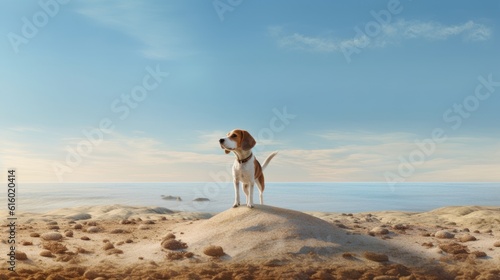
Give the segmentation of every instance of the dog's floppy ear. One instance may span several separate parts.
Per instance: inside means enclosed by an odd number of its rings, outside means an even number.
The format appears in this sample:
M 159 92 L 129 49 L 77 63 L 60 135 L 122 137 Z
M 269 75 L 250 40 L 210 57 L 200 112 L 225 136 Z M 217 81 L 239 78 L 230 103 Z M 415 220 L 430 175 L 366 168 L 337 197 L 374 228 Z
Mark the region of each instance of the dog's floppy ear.
M 229 154 L 231 152 L 228 150 L 224 150 L 225 154 Z
M 242 142 L 241 146 L 243 150 L 247 151 L 253 148 L 256 144 L 256 142 L 254 138 L 246 131 L 242 131 Z

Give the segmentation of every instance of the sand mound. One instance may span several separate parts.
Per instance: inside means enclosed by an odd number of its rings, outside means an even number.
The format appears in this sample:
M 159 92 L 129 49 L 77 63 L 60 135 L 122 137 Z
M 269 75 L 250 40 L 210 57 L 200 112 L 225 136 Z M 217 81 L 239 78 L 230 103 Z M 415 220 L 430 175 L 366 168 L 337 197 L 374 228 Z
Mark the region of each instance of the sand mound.
M 399 223 L 403 222 L 414 223 L 414 221 L 424 224 L 437 224 L 442 225 L 468 227 L 466 228 L 481 230 L 500 230 L 500 208 L 496 207 L 472 206 L 451 206 L 437 209 L 428 212 L 418 213 L 410 213 L 391 211 L 380 212 L 379 214 L 383 216 L 382 221 L 390 223 Z
M 300 212 L 258 204 L 255 208 L 240 207 L 228 210 L 217 215 L 208 220 L 202 221 L 192 226 L 182 237 L 182 241 L 189 245 L 190 250 L 199 254 L 203 252 L 203 249 L 210 245 L 221 246 L 226 254 L 226 259 L 237 260 L 266 260 L 288 256 L 292 254 L 303 254 L 332 255 L 350 251 L 359 251 L 368 244 L 375 249 L 385 250 L 384 245 L 378 240 L 368 236 L 352 235 L 346 231 L 324 220 Z

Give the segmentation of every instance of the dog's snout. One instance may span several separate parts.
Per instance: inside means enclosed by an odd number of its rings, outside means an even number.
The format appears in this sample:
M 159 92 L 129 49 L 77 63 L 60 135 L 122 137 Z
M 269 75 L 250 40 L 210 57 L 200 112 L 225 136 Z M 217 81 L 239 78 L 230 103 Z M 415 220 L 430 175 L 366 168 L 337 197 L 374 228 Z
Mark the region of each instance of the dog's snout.
M 219 142 L 221 145 L 224 141 L 225 140 L 221 138 L 219 141 Z

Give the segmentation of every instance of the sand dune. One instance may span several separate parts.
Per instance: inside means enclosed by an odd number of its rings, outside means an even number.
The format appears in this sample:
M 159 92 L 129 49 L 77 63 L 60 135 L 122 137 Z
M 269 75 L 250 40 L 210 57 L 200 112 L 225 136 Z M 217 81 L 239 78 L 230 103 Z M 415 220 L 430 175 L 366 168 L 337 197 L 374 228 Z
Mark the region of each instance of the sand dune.
M 500 279 L 500 207 L 447 207 L 424 213 L 387 212 L 350 214 L 334 213 L 304 213 L 275 207 L 258 205 L 253 210 L 243 206 L 217 214 L 174 212 L 164 208 L 138 207 L 113 205 L 62 209 L 42 214 L 27 213 L 19 215 L 17 274 L 8 273 L 5 254 L 0 257 L 0 279 L 134 279 L 372 279 L 376 276 L 386 276 L 382 279 L 466 279 Z M 4 237 L 2 248 L 7 248 Z

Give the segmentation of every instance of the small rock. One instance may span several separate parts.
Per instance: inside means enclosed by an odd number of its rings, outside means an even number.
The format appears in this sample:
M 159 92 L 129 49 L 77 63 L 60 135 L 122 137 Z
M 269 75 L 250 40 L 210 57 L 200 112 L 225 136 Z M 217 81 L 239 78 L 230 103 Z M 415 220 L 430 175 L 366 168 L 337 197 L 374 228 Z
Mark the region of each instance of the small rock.
M 114 234 L 122 234 L 127 233 L 129 232 L 123 229 L 121 229 L 117 228 L 119 229 L 114 229 L 109 233 Z
M 375 227 L 370 230 L 370 233 L 377 235 L 385 235 L 389 233 L 389 230 L 385 228 L 381 227 Z
M 86 232 L 91 233 L 97 233 L 101 231 L 101 229 L 99 227 L 95 226 L 89 226 L 91 227 L 87 228 Z
M 404 230 L 409 229 L 409 226 L 404 224 L 396 224 L 392 226 L 393 229 L 398 230 Z
M 50 233 L 45 233 L 41 235 L 41 238 L 48 241 L 57 241 L 62 239 L 63 237 L 60 233 L 56 232 L 48 232 Z
M 210 201 L 210 199 L 206 198 L 197 198 L 192 201 L 202 202 L 205 201 Z
M 164 238 L 163 240 L 176 239 L 176 236 L 174 234 L 170 233 L 168 233 Z
M 82 236 L 81 239 L 82 240 L 87 241 L 92 240 L 90 238 L 86 236 Z
M 439 247 L 442 250 L 447 253 L 452 254 L 467 254 L 467 246 L 466 246 L 456 243 L 453 242 L 453 243 L 440 244 Z
M 496 241 L 493 245 L 495 247 L 500 247 L 500 241 Z
M 83 225 L 81 224 L 75 224 L 73 227 L 73 229 L 82 229 L 83 227 Z
M 225 255 L 225 254 L 222 247 L 213 245 L 211 245 L 205 248 L 204 247 L 203 253 L 206 255 L 213 257 L 220 257 Z
M 61 228 L 57 225 L 51 225 L 47 227 L 49 228 L 47 229 L 52 230 L 58 230 Z
M 108 242 L 106 243 L 105 244 L 102 249 L 105 250 L 109 250 L 114 248 L 113 244 L 112 244 Z
M 55 256 L 48 250 L 44 250 L 42 251 L 41 251 L 39 255 L 44 257 L 48 257 L 51 258 Z
M 40 234 L 38 233 L 30 233 L 30 237 L 36 237 L 34 238 L 40 237 Z
M 69 230 L 67 231 L 65 231 L 65 236 L 68 237 L 73 237 L 73 231 Z
M 457 238 L 460 242 L 464 242 L 475 241 L 477 240 L 476 237 L 473 236 L 469 234 L 465 235 L 464 235 Z
M 31 246 L 34 244 L 31 242 L 27 241 L 23 241 L 21 244 L 21 245 L 26 246 Z
M 149 230 L 152 228 L 150 226 L 143 224 L 139 226 L 138 229 L 141 230 Z
M 355 254 L 348 252 L 344 252 L 342 255 L 343 258 L 353 260 L 351 259 L 355 259 Z
M 172 251 L 174 252 L 168 252 L 166 257 L 167 257 L 168 260 L 179 260 L 184 258 L 184 253 L 182 252 Z
M 163 195 L 162 196 L 161 195 L 162 199 L 170 201 L 182 201 L 181 197 L 177 196 L 169 196 L 171 195 L 167 196 Z
M 474 251 L 470 253 L 474 255 L 478 258 L 482 258 L 487 257 L 487 254 L 485 252 L 481 251 Z
M 434 235 L 436 238 L 445 239 L 449 239 L 454 238 L 455 235 L 453 233 L 443 230 L 439 230 L 441 231 L 437 231 Z
M 118 254 L 122 254 L 124 253 L 123 250 L 117 249 L 115 248 L 111 248 L 113 249 L 106 250 L 106 254 L 109 255 Z
M 76 250 L 77 253 L 84 254 L 90 253 L 90 252 L 83 248 L 80 247 L 79 246 Z
M 188 247 L 187 244 L 174 239 L 170 239 L 162 242 L 161 247 L 162 245 L 162 248 L 170 250 L 176 250 L 185 249 Z
M 28 258 L 26 254 L 26 253 L 20 251 L 16 251 L 15 256 L 16 260 L 27 260 Z
M 364 252 L 363 255 L 366 259 L 371 260 L 377 262 L 385 262 L 389 260 L 388 256 L 384 254 L 380 254 L 375 252 Z

